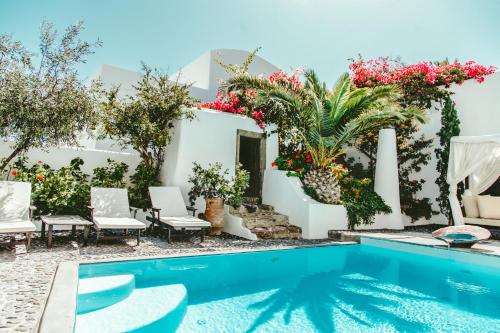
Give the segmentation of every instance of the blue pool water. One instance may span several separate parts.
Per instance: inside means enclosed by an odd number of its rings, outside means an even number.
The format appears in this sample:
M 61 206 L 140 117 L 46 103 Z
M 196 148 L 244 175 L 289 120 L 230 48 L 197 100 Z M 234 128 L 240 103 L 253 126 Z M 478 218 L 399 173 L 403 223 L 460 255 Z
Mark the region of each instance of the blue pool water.
M 88 278 L 120 275 L 127 284 L 127 297 L 118 297 L 114 304 L 96 310 L 80 307 L 74 332 L 117 332 L 121 331 L 152 332 L 351 332 L 500 332 L 500 262 L 483 264 L 481 255 L 477 255 L 477 264 L 362 244 L 258 252 L 80 265 L 81 289 Z M 135 288 L 130 294 L 130 275 L 135 278 Z M 109 291 L 95 298 L 109 297 Z

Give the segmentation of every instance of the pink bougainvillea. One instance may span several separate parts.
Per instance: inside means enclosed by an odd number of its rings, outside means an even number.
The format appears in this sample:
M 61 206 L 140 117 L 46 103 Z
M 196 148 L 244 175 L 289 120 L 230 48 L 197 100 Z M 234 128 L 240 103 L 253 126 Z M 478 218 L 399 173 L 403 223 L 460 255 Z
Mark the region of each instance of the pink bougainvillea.
M 245 107 L 240 104 L 240 98 L 236 94 L 231 92 L 226 95 L 220 92 L 216 96 L 216 100 L 212 102 L 207 102 L 199 104 L 199 107 L 204 108 L 208 108 L 220 111 L 233 113 L 237 114 L 241 114 L 245 111 Z
M 280 70 L 269 75 L 268 80 L 271 83 L 276 84 L 287 85 L 292 88 L 292 90 L 296 91 L 302 88 L 302 82 L 300 81 L 300 77 L 303 73 L 303 69 L 298 69 L 296 70 L 290 74 Z
M 388 84 L 395 84 L 410 79 L 421 78 L 427 85 L 448 85 L 455 83 L 461 84 L 464 80 L 473 79 L 480 83 L 484 82 L 485 76 L 492 74 L 496 71 L 496 67 L 480 65 L 473 61 L 468 61 L 464 64 L 457 62 L 449 64 L 436 64 L 424 61 L 415 64 L 403 65 L 386 57 L 381 57 L 374 60 L 366 60 L 360 59 L 353 61 L 349 67 L 352 81 L 357 87 L 367 87 Z
M 257 97 L 257 92 L 253 89 L 248 89 L 244 91 L 234 91 L 227 94 L 220 92 L 216 95 L 216 100 L 211 102 L 207 102 L 199 104 L 198 107 L 203 108 L 208 108 L 224 112 L 228 112 L 236 114 L 242 114 L 253 118 L 259 127 L 265 128 L 266 124 L 265 111 L 261 109 L 257 110 L 254 109 L 254 101 Z M 281 70 L 270 74 L 267 78 L 263 77 L 262 80 L 267 80 L 269 83 L 287 87 L 295 91 L 302 89 L 302 83 L 300 78 L 303 73 L 303 69 L 298 69 L 289 74 Z

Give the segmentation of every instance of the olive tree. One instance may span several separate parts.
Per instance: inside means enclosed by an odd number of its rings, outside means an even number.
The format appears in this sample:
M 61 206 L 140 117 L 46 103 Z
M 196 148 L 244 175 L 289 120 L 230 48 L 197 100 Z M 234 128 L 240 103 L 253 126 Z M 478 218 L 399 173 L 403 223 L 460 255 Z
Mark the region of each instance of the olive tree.
M 143 64 L 143 75 L 141 80 L 134 86 L 135 94 L 131 96 L 119 97 L 119 87 L 112 88 L 108 93 L 108 98 L 102 106 L 102 114 L 104 135 L 116 140 L 122 147 L 131 147 L 139 153 L 141 161 L 131 178 L 132 186 L 130 193 L 132 204 L 145 208 L 149 205 L 148 186 L 159 184 L 160 172 L 165 159 L 165 152 L 167 144 L 171 142 L 172 136 L 172 130 L 176 121 L 182 119 L 192 119 L 194 115 L 191 109 L 198 101 L 190 96 L 190 90 L 191 84 L 180 83 L 178 80 L 170 81 L 167 75 L 158 70 L 154 70 Z
M 14 40 L 8 35 L 0 35 L 0 136 L 11 142 L 11 153 L 3 158 L 0 164 L 0 170 L 4 169 L 11 160 L 32 148 L 46 148 L 63 144 L 73 146 L 77 145 L 80 134 L 95 125 L 97 113 L 96 107 L 101 89 L 98 81 L 86 85 L 79 76 L 76 68 L 78 64 L 85 63 L 87 56 L 93 53 L 94 48 L 101 46 L 101 41 L 89 42 L 79 39 L 83 26 L 83 21 L 69 26 L 60 35 L 51 23 L 43 22 L 41 26 L 40 46 L 39 55 L 30 52 L 19 42 Z

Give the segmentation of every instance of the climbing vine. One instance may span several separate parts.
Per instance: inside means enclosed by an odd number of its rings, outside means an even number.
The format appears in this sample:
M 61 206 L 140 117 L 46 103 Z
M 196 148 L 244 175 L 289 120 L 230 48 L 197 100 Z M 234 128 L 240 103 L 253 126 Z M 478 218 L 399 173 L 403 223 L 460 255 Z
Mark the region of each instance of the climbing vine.
M 458 136 L 460 133 L 460 123 L 457 112 L 455 108 L 455 104 L 452 100 L 450 96 L 447 96 L 441 114 L 441 128 L 437 135 L 439 137 L 440 145 L 439 147 L 435 149 L 435 154 L 437 158 L 437 170 L 439 174 L 436 180 L 436 184 L 438 185 L 440 192 L 437 198 L 441 213 L 447 217 L 450 222 L 451 220 L 451 211 L 448 199 L 449 191 L 449 187 L 446 180 L 447 176 L 448 165 L 450 149 L 450 141 L 453 136 Z
M 485 77 L 495 72 L 496 68 L 491 66 L 484 66 L 471 61 L 464 63 L 443 61 L 434 63 L 425 61 L 414 64 L 406 65 L 399 60 L 395 60 L 383 57 L 372 60 L 365 60 L 360 57 L 350 64 L 350 74 L 352 82 L 358 87 L 370 87 L 388 85 L 397 85 L 401 91 L 402 96 L 399 102 L 401 107 L 416 107 L 426 109 L 433 108 L 443 108 L 443 122 L 452 121 L 438 133 L 443 150 L 436 148 L 436 153 L 440 175 L 436 182 L 440 188 L 440 195 L 438 199 L 441 212 L 447 216 L 447 194 L 446 175 L 449 146 L 449 140 L 453 133 L 459 132 L 456 113 L 446 108 L 452 106 L 449 92 L 447 88 L 453 83 L 460 84 L 466 80 L 473 79 L 480 83 L 484 81 Z M 416 195 L 421 191 L 425 180 L 414 177 L 430 160 L 433 140 L 417 134 L 420 130 L 418 124 L 407 122 L 396 127 L 400 183 L 400 193 L 401 207 L 404 213 L 414 221 L 421 217 L 428 219 L 439 212 L 433 210 L 430 198 L 420 198 Z M 359 170 L 372 177 L 374 173 L 377 144 L 377 133 L 369 132 L 355 144 L 369 159 L 368 170 Z

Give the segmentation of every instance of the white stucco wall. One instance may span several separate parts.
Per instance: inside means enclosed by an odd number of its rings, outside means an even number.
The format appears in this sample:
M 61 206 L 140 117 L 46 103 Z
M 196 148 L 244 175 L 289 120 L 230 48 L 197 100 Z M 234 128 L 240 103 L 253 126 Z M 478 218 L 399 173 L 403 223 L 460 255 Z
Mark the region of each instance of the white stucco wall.
M 28 167 L 40 160 L 50 165 L 54 170 L 64 166 L 68 166 L 71 160 L 79 156 L 85 163 L 80 167 L 84 173 L 91 175 L 94 168 L 106 166 L 108 157 L 113 160 L 125 162 L 129 167 L 129 174 L 134 172 L 135 169 L 140 160 L 139 155 L 135 153 L 119 152 L 84 148 L 65 147 L 51 148 L 45 151 L 40 149 L 31 149 L 26 155 L 28 158 Z M 9 142 L 1 141 L 0 144 L 0 156 L 7 156 L 11 151 Z
M 187 120 L 180 121 L 176 124 L 172 142 L 167 148 L 165 166 L 162 171 L 163 184 L 179 186 L 187 204 L 190 186 L 188 182 L 188 177 L 192 172 L 193 162 L 197 162 L 204 166 L 214 162 L 221 162 L 224 168 L 228 169 L 231 177 L 235 175 L 236 159 L 237 131 L 239 129 L 263 134 L 262 128 L 258 127 L 253 119 L 228 113 L 205 109 L 195 109 L 196 119 L 191 121 Z M 266 139 L 266 167 L 270 167 L 271 163 L 278 155 L 278 141 L 277 134 L 273 134 Z M 196 207 L 202 211 L 204 210 L 204 200 L 198 199 Z
M 206 92 L 204 95 L 195 96 L 203 100 L 214 100 L 221 80 L 227 79 L 228 75 L 224 69 L 216 62 L 217 58 L 225 64 L 241 64 L 245 61 L 249 54 L 247 51 L 234 49 L 215 49 L 205 53 L 180 70 L 180 82 L 193 83 L 193 86 Z M 248 71 L 251 75 L 263 75 L 267 76 L 272 73 L 278 70 L 278 68 L 264 59 L 256 55 L 249 66 Z M 175 77 L 179 74 L 177 73 L 173 75 Z
M 474 80 L 469 80 L 460 85 L 455 84 L 450 89 L 453 94 L 452 98 L 456 105 L 457 112 L 460 120 L 461 135 L 468 135 L 473 136 L 477 135 L 500 134 L 500 72 L 487 77 L 484 82 L 480 84 Z M 427 180 L 419 194 L 419 197 L 427 197 L 432 199 L 434 210 L 439 211 L 439 207 L 435 199 L 439 194 L 439 189 L 435 182 L 438 175 L 436 168 L 437 160 L 435 156 L 434 150 L 439 144 L 439 139 L 436 134 L 441 129 L 441 119 L 440 108 L 429 110 L 429 122 L 422 126 L 422 132 L 426 138 L 434 138 L 433 146 L 430 151 L 432 157 L 428 165 L 424 167 L 421 172 L 415 175 L 415 178 L 421 178 Z M 437 223 L 442 224 L 447 224 L 447 219 L 441 214 L 433 216 L 430 220 L 420 220 L 417 224 Z M 413 225 L 407 219 L 405 225 Z
M 266 170 L 265 174 L 263 192 L 262 198 L 264 203 L 274 206 L 275 210 L 280 213 L 287 215 L 291 224 L 301 227 L 302 231 L 302 237 L 306 239 L 321 239 L 328 238 L 328 230 L 347 230 L 347 213 L 345 207 L 338 205 L 330 205 L 319 203 L 304 193 L 300 179 L 296 177 L 288 177 L 285 171 L 280 171 L 275 168 Z

